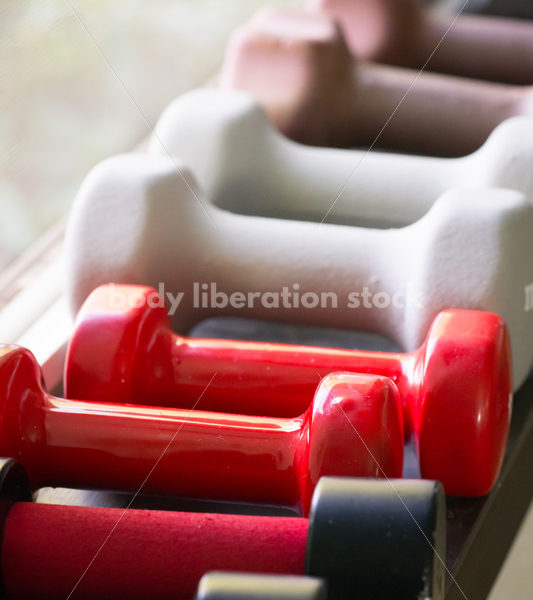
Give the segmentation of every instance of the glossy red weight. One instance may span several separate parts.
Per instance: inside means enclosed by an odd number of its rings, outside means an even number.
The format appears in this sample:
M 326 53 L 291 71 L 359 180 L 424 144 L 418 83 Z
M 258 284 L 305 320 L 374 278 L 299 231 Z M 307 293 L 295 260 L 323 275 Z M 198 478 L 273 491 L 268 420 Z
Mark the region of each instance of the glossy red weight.
M 150 472 L 150 477 L 144 487 L 144 491 L 186 497 L 276 504 L 297 508 L 306 514 L 314 487 L 322 475 L 381 477 L 401 477 L 403 462 L 403 427 L 401 406 L 396 386 L 385 377 L 333 373 L 318 383 L 313 402 L 301 416 L 290 418 L 266 417 L 61 399 L 47 395 L 42 388 L 40 368 L 30 351 L 14 346 L 0 348 L 0 386 L 1 412 L 0 455 L 16 457 L 26 469 L 35 488 L 45 485 L 130 491 L 135 491 Z
M 431 326 L 424 345 L 414 353 L 385 353 L 235 341 L 185 338 L 172 333 L 163 298 L 153 289 L 141 286 L 110 286 L 96 288 L 81 309 L 68 351 L 65 375 L 65 389 L 68 397 L 83 397 L 95 400 L 114 398 L 122 402 L 190 407 L 198 401 L 197 408 L 243 414 L 293 417 L 305 411 L 314 395 L 318 378 L 332 371 L 357 372 L 386 376 L 397 384 L 403 403 L 406 429 L 416 437 L 422 477 L 440 480 L 450 495 L 479 496 L 488 493 L 495 483 L 501 467 L 509 428 L 512 393 L 512 379 L 509 340 L 505 322 L 496 314 L 479 311 L 450 310 L 440 313 Z

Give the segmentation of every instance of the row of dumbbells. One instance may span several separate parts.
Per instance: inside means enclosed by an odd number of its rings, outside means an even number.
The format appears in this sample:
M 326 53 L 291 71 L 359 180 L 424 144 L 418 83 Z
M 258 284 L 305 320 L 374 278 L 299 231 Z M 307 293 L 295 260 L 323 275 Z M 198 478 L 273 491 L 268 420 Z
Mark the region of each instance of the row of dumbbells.
M 212 313 L 372 331 L 387 336 L 409 352 L 420 346 L 438 312 L 454 307 L 499 313 L 508 326 L 512 345 L 514 390 L 526 380 L 533 359 L 533 235 L 533 116 L 507 118 L 491 133 L 492 128 L 508 114 L 497 115 L 485 127 L 481 121 L 490 109 L 483 86 L 462 121 L 441 121 L 444 109 L 435 105 L 439 98 L 448 102 L 452 115 L 460 115 L 464 97 L 454 95 L 462 85 L 487 85 L 462 79 L 449 81 L 447 93 L 422 94 L 404 123 L 401 113 L 383 105 L 363 87 L 357 98 L 373 98 L 360 119 L 337 123 L 344 133 L 351 123 L 356 131 L 375 113 L 385 132 L 402 121 L 411 139 L 427 126 L 424 140 L 441 140 L 444 134 L 462 140 L 472 125 L 482 133 L 471 145 L 484 144 L 470 155 L 451 158 L 316 147 L 294 143 L 275 129 L 255 97 L 262 97 L 255 84 L 266 79 L 263 104 L 273 119 L 288 95 L 300 101 L 293 107 L 308 130 L 322 118 L 339 119 L 342 112 L 324 109 L 334 103 L 327 97 L 315 102 L 314 96 L 343 88 L 333 66 L 343 62 L 336 56 L 338 28 L 327 14 L 264 11 L 231 40 L 221 81 L 241 79 L 255 95 L 233 89 L 200 89 L 181 96 L 166 109 L 155 129 L 148 153 L 119 155 L 98 165 L 88 176 L 78 195 L 67 232 L 67 292 L 74 312 L 96 286 L 112 281 L 165 287 L 166 293 L 181 301 L 173 316 L 173 328 L 182 333 Z M 321 297 L 335 291 L 337 306 L 264 304 L 250 301 L 250 295 L 286 288 L 302 297 L 309 291 Z M 236 289 L 246 295 L 217 308 L 196 301 L 193 287 L 213 284 L 228 296 Z M 414 71 L 399 93 L 408 102 L 418 93 L 421 78 Z M 398 78 L 394 75 L 375 82 L 387 98 Z M 351 293 L 367 290 L 376 302 L 358 306 Z M 530 36 L 533 25 L 512 22 L 505 27 L 525 28 Z M 517 88 L 525 105 L 530 90 L 524 86 Z M 278 86 L 265 74 L 272 63 Z M 431 75 L 440 87 L 447 77 Z M 505 98 L 496 93 L 495 105 L 505 104 Z M 368 7 L 389 2 L 364 2 Z M 326 134 L 319 142 L 332 143 Z M 305 84 L 298 86 L 300 70 Z
M 68 350 L 65 373 L 66 396 L 84 401 L 50 397 L 43 389 L 40 368 L 29 351 L 18 347 L 3 347 L 0 365 L 3 405 L 2 455 L 16 456 L 20 464 L 5 462 L 3 497 L 20 502 L 4 518 L 3 582 L 9 598 L 65 598 L 73 590 L 83 598 L 109 597 L 110 587 L 131 598 L 191 597 L 202 574 L 216 569 L 294 574 L 306 572 L 328 581 L 330 597 L 348 597 L 356 591 L 362 597 L 442 597 L 444 574 L 444 500 L 441 486 L 425 481 L 363 479 L 402 476 L 404 433 L 402 407 L 398 388 L 387 378 L 404 371 L 403 399 L 407 413 L 415 414 L 426 393 L 417 392 L 417 365 L 435 363 L 425 376 L 428 388 L 437 384 L 447 350 L 445 336 L 430 338 L 418 357 L 215 340 L 186 339 L 171 332 L 162 296 L 147 287 L 110 285 L 95 289 L 80 311 Z M 141 484 L 144 493 L 289 506 L 309 519 L 79 508 L 28 504 L 29 491 L 46 485 L 136 492 Z M 278 597 L 322 593 L 322 584 L 315 580 L 276 579 L 252 592 L 260 580 L 216 575 L 203 582 L 199 590 L 215 598 L 239 598 L 233 585 L 249 598 Z M 466 460 L 488 461 L 473 486 L 490 485 L 502 457 L 485 456 L 485 442 L 480 441 Z M 436 441 L 428 435 L 425 458 L 456 477 Z M 462 327 L 460 313 L 450 313 L 441 324 L 452 339 Z M 480 313 L 482 330 L 495 325 L 497 338 L 503 331 L 498 317 Z M 491 431 L 483 432 L 482 437 L 506 435 L 506 417 Z M 204 381 L 215 371 L 217 375 L 203 396 Z M 430 409 L 422 416 L 429 426 L 432 418 Z M 436 392 L 436 407 L 447 400 Z M 200 397 L 202 403 L 195 411 L 189 408 Z M 355 374 L 359 369 L 384 375 Z M 99 553 L 108 533 L 113 537 Z
M 161 116 L 147 153 L 117 156 L 97 166 L 86 179 L 75 202 L 66 238 L 67 292 L 76 321 L 65 364 L 65 400 L 45 393 L 39 366 L 30 351 L 7 345 L 0 350 L 1 446 L 2 464 L 2 579 L 6 598 L 182 598 L 252 600 L 375 598 L 442 598 L 445 590 L 445 495 L 483 496 L 495 486 L 505 453 L 513 393 L 527 378 L 533 355 L 533 142 L 532 92 L 533 25 L 463 16 L 450 23 L 413 0 L 324 0 L 309 11 L 263 10 L 231 38 L 217 89 L 196 90 L 179 98 Z M 390 353 L 184 337 L 194 324 L 219 314 L 368 331 L 386 336 L 407 351 Z M 31 491 L 46 485 L 129 492 L 288 507 L 300 517 L 55 506 L 31 503 Z M 404 440 L 415 440 L 421 480 L 403 480 Z M 499 82 L 493 83 L 425 73 L 427 69 Z M 379 148 L 412 154 L 335 149 L 331 146 Z

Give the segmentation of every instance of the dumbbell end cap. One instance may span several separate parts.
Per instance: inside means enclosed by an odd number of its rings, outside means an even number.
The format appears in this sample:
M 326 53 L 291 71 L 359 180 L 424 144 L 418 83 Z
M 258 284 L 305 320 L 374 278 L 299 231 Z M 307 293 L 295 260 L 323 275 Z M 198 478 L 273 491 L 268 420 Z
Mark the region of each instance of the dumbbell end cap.
M 21 464 L 11 458 L 0 458 L 0 540 L 2 530 L 9 511 L 12 505 L 16 502 L 31 502 L 32 496 L 30 486 L 27 475 Z
M 309 432 L 309 449 L 308 462 L 305 470 L 310 482 L 304 498 L 304 514 L 308 514 L 313 489 L 323 475 L 369 477 L 401 477 L 403 468 L 404 439 L 403 430 L 403 411 L 398 391 L 394 383 L 385 376 L 340 372 L 330 374 L 323 379 L 315 394 Z
M 430 598 L 440 600 L 444 597 L 446 545 L 445 533 L 446 515 L 444 492 L 441 483 L 422 480 L 378 480 L 359 478 L 323 477 L 316 488 L 311 510 L 306 556 L 306 574 L 326 579 L 329 600 L 338 600 L 349 597 L 407 600 L 415 598 Z
M 21 501 L 31 501 L 32 497 L 31 491 L 27 475 L 21 464 L 11 458 L 0 458 L 0 502 L 10 501 L 14 502 Z
M 326 600 L 326 590 L 325 583 L 319 579 L 302 576 L 280 575 L 258 575 L 246 573 L 212 572 L 203 576 L 198 587 L 197 600 Z
M 487 494 L 495 484 L 502 465 L 510 423 L 512 396 L 512 371 L 510 341 L 505 322 L 496 314 L 482 311 L 448 310 L 440 313 L 431 327 L 419 365 L 423 377 L 418 400 L 415 404 L 414 419 L 422 477 L 441 481 L 448 495 L 470 497 L 478 497 Z
M 24 416 L 24 412 L 29 410 L 40 402 L 44 401 L 45 393 L 43 386 L 43 377 L 41 369 L 34 355 L 26 348 L 12 344 L 0 344 L 0 456 L 16 456 L 18 451 L 18 444 L 20 423 Z
M 148 372 L 138 364 L 160 327 L 171 328 L 163 295 L 149 286 L 109 284 L 99 286 L 89 295 L 77 315 L 75 329 L 69 344 L 67 352 L 65 372 L 65 395 L 70 398 L 86 398 L 105 401 L 111 398 L 116 402 L 131 402 L 136 388 L 133 380 L 135 372 Z

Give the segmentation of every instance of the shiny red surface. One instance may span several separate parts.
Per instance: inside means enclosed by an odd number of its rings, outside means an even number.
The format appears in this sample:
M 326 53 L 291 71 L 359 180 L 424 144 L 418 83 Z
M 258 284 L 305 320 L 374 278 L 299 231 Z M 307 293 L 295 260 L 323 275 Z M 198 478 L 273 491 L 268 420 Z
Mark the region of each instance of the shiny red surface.
M 500 470 L 509 427 L 512 388 L 509 339 L 503 320 L 495 314 L 477 311 L 455 310 L 444 311 L 434 320 L 423 347 L 411 354 L 343 350 L 274 344 L 185 338 L 172 333 L 165 307 L 155 290 L 141 286 L 119 286 L 125 300 L 121 306 L 111 306 L 107 285 L 93 292 L 81 310 L 67 356 L 65 383 L 67 396 L 103 400 L 113 398 L 123 402 L 191 407 L 199 400 L 196 408 L 254 415 L 296 416 L 304 411 L 313 397 L 319 378 L 333 371 L 369 373 L 388 377 L 396 383 L 402 399 L 406 429 L 417 438 L 422 476 L 442 481 L 448 494 L 468 496 L 484 495 L 492 488 Z
M 66 600 L 86 570 L 71 600 L 123 599 L 134 600 L 192 600 L 199 580 L 207 571 L 220 570 L 292 574 L 303 574 L 307 538 L 308 520 L 300 518 L 166 512 L 146 510 L 98 508 L 19 503 L 11 509 L 6 521 L 2 543 L 2 587 L 7 597 L 22 600 Z
M 14 346 L 0 347 L 0 456 L 13 456 L 27 469 L 34 488 L 44 485 L 130 491 L 136 491 L 142 483 L 144 492 L 198 498 L 233 500 L 290 506 L 307 512 L 314 487 L 322 475 L 401 477 L 403 458 L 403 428 L 400 401 L 395 385 L 386 378 L 346 374 L 331 374 L 320 383 L 312 403 L 301 416 L 292 418 L 263 417 L 193 410 L 71 400 L 52 397 L 42 390 L 40 368 L 30 351 Z

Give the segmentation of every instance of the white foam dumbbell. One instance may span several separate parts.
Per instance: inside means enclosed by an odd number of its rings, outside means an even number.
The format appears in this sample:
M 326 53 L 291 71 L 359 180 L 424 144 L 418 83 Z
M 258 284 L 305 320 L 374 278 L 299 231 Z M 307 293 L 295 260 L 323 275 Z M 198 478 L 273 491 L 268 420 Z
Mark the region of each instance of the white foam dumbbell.
M 393 227 L 412 223 L 425 214 L 440 195 L 454 187 L 499 187 L 519 190 L 533 201 L 533 117 L 516 117 L 503 122 L 477 152 L 458 159 L 446 159 L 304 146 L 288 140 L 274 129 L 263 110 L 250 95 L 243 92 L 204 89 L 192 91 L 180 97 L 165 110 L 157 126 L 150 148 L 152 153 L 179 157 L 195 174 L 210 201 L 217 205 L 236 212 L 381 227 Z
M 387 231 L 236 215 L 204 203 L 190 173 L 170 158 L 126 154 L 104 161 L 87 176 L 74 205 L 66 236 L 68 296 L 75 312 L 95 286 L 110 282 L 140 284 L 163 288 L 171 308 L 174 329 L 183 334 L 201 320 L 220 314 L 371 331 L 388 336 L 409 351 L 420 346 L 435 315 L 447 308 L 469 308 L 496 312 L 505 319 L 511 334 L 515 387 L 525 379 L 532 361 L 533 311 L 526 311 L 527 292 L 533 282 L 533 208 L 518 192 L 493 189 L 452 191 L 439 198 L 427 215 L 411 226 Z

